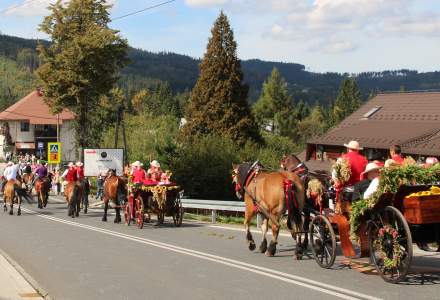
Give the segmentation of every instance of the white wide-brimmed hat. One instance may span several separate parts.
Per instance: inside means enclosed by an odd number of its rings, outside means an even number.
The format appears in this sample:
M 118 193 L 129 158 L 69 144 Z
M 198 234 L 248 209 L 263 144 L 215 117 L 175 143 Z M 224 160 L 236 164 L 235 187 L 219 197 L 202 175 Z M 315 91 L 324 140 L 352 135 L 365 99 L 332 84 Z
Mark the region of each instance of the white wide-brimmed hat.
M 69 162 L 68 165 L 68 167 L 73 167 L 74 165 L 74 163 L 73 162 Z
M 84 165 L 83 164 L 82 162 L 78 162 L 77 161 L 76 166 L 80 167 Z
M 136 162 L 132 163 L 132 167 L 133 166 L 139 167 L 144 165 L 139 161 L 134 161 Z
M 353 140 L 348 143 L 349 144 L 344 144 L 345 147 L 352 150 L 361 150 L 364 148 L 360 147 L 360 146 L 359 142 Z
M 159 168 L 160 167 L 160 163 L 156 160 L 153 160 L 150 164 L 151 166 Z
M 372 162 L 373 163 L 368 163 L 366 167 L 364 172 L 362 172 L 362 174 L 366 174 L 372 171 L 379 170 L 380 170 L 380 165 L 379 167 L 376 163 Z

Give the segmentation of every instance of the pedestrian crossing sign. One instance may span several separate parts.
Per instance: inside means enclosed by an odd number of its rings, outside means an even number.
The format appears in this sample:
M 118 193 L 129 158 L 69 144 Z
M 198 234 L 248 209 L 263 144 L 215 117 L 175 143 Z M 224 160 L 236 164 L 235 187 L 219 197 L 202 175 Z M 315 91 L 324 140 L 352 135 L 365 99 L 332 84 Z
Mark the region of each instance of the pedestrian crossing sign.
M 61 143 L 57 142 L 52 142 L 54 143 L 48 143 L 48 162 L 54 164 L 59 164 L 61 161 Z

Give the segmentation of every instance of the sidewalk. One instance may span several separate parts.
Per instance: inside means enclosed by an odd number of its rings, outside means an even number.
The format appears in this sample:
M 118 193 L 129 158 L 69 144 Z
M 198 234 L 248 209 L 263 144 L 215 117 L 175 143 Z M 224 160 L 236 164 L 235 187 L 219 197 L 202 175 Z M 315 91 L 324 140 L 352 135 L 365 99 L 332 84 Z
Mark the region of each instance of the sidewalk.
M 28 299 L 39 300 L 43 300 L 43 298 L 31 285 L 4 256 L 0 253 L 0 300 L 19 300 Z

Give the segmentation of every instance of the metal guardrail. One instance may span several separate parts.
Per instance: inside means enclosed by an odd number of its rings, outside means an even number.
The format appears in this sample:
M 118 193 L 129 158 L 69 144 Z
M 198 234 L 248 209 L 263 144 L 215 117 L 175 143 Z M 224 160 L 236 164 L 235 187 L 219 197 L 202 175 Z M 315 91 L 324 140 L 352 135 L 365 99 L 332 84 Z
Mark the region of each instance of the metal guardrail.
M 214 200 L 210 200 L 192 199 L 184 198 L 181 199 L 183 208 L 187 208 L 202 209 L 211 210 L 211 222 L 216 224 L 217 211 L 226 211 L 245 212 L 245 207 L 244 202 L 240 201 L 228 201 Z M 257 227 L 260 227 L 261 223 L 261 218 L 260 214 L 257 214 Z

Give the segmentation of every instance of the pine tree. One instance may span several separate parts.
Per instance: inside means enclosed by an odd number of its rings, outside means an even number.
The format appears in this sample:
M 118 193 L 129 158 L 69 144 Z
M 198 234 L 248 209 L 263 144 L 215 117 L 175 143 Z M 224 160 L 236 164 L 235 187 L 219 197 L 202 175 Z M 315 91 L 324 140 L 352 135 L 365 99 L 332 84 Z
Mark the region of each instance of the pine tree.
M 262 92 L 260 97 L 253 107 L 253 113 L 259 125 L 264 128 L 270 127 L 272 133 L 275 133 L 283 135 L 289 135 L 288 133 L 292 126 L 293 121 L 293 104 L 292 99 L 288 92 L 286 80 L 281 75 L 277 68 L 274 67 L 270 75 L 263 84 Z
M 40 26 L 40 30 L 49 35 L 52 43 L 46 47 L 42 44 L 37 48 L 44 63 L 37 72 L 42 81 L 45 101 L 51 106 L 53 112 L 59 112 L 65 108 L 70 109 L 76 116 L 74 124 L 77 145 L 81 148 L 96 145 L 99 141 L 106 121 L 99 118 L 101 108 L 100 103 L 102 96 L 108 94 L 118 79 L 117 73 L 127 62 L 127 42 L 119 36 L 118 31 L 110 29 L 107 24 L 111 21 L 108 13 L 110 7 L 105 0 L 72 0 L 65 5 L 63 1 L 58 1 L 49 7 L 51 14 L 45 18 Z
M 211 134 L 226 136 L 242 144 L 249 140 L 260 141 L 260 134 L 251 113 L 247 100 L 248 87 L 243 82 L 243 75 L 236 51 L 237 46 L 226 15 L 222 11 L 211 29 L 212 35 L 209 40 L 206 52 L 200 64 L 200 74 L 191 94 L 190 101 L 187 106 L 186 115 L 187 122 L 183 131 L 186 137 Z
M 346 118 L 348 116 L 359 108 L 362 102 L 360 92 L 357 86 L 355 79 L 347 78 L 341 84 L 340 88 L 339 93 L 336 99 L 335 104 L 333 107 L 332 116 L 332 125 L 336 125 Z

